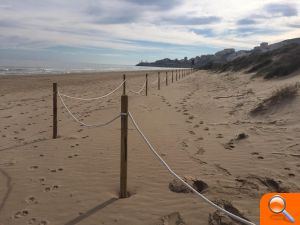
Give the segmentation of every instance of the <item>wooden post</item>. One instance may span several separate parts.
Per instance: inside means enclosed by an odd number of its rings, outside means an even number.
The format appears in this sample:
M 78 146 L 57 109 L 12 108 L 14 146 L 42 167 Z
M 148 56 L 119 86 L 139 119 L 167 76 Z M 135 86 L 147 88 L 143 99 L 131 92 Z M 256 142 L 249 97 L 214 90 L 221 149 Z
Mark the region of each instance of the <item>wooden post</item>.
M 158 90 L 160 90 L 160 72 L 158 72 Z
M 172 84 L 173 82 L 173 70 L 172 72 Z
M 125 82 L 126 78 L 126 76 L 127 75 L 123 74 L 123 83 L 124 81 L 123 86 L 123 95 L 126 95 L 126 80 Z
M 166 72 L 166 86 L 168 86 L 168 72 Z
M 127 194 L 127 155 L 128 127 L 128 96 L 126 95 L 122 95 L 121 98 L 121 152 L 120 157 L 121 155 L 120 172 L 120 198 L 124 198 L 128 197 Z
M 146 74 L 146 84 L 145 91 L 145 95 L 148 96 L 148 74 Z
M 177 77 L 178 70 L 176 70 L 176 74 L 175 78 L 176 78 L 175 80 L 177 81 Z
M 57 117 L 57 83 L 53 83 L 53 139 L 56 139 L 57 137 L 57 120 L 58 122 Z

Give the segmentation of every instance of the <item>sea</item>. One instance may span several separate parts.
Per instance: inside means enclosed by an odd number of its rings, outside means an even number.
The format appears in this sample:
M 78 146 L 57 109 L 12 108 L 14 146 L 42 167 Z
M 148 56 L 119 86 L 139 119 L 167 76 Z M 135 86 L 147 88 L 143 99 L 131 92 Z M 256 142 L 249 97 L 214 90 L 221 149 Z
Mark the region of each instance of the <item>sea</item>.
M 170 70 L 172 68 L 153 67 L 143 67 L 131 65 L 101 65 L 86 67 L 78 67 L 74 66 L 70 67 L 34 67 L 8 66 L 0 65 L 0 75 L 41 75 L 58 74 L 81 73 L 102 72 L 106 72 L 129 71 L 138 71 L 161 70 Z

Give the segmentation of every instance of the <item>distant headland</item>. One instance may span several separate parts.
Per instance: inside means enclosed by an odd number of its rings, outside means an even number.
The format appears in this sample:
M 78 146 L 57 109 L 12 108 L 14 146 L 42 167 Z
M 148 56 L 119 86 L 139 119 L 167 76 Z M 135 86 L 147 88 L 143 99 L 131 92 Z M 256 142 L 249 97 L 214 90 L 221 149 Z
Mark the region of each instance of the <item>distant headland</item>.
M 248 72 L 254 72 L 259 75 L 263 75 L 267 78 L 269 78 L 288 75 L 297 70 L 300 69 L 300 38 L 296 38 L 269 45 L 268 43 L 264 42 L 250 50 L 243 50 L 237 51 L 233 48 L 225 49 L 214 54 L 203 55 L 188 59 L 187 57 L 180 59 L 174 59 L 174 60 L 167 58 L 155 61 L 156 62 L 141 62 L 136 66 L 174 67 L 179 68 L 191 68 L 215 70 L 222 72 L 232 70 L 236 71 L 241 70 L 245 70 Z

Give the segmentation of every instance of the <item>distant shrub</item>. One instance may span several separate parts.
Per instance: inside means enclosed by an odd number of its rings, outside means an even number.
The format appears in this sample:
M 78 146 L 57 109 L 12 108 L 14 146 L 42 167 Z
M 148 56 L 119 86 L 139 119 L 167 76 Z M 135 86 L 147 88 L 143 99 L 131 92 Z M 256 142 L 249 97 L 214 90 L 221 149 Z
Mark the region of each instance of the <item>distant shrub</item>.
M 261 69 L 270 64 L 273 62 L 272 59 L 264 59 L 262 62 L 257 64 L 247 71 L 248 73 L 252 73 L 256 72 Z

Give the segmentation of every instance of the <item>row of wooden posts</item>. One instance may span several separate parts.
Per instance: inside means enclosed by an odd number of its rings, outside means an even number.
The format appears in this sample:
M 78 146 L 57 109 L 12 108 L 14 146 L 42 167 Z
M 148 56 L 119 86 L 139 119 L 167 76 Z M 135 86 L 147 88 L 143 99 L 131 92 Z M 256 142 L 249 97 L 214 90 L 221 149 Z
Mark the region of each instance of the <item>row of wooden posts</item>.
M 123 90 L 121 98 L 121 153 L 120 176 L 120 192 L 119 197 L 124 198 L 129 197 L 127 190 L 127 154 L 128 132 L 128 97 L 126 94 L 126 76 L 124 73 L 123 78 Z M 57 104 L 58 90 L 57 83 L 53 83 L 53 139 L 56 139 L 58 136 L 58 123 Z M 168 86 L 168 72 L 171 72 L 171 82 L 177 81 L 190 74 L 195 70 L 193 69 L 179 69 L 181 70 L 169 71 L 165 71 L 165 85 Z M 145 87 L 145 95 L 148 96 L 148 91 L 149 87 L 148 82 L 148 74 L 146 74 L 145 81 L 146 82 Z M 158 74 L 157 80 L 158 78 L 157 89 L 160 90 L 161 88 L 161 70 Z

